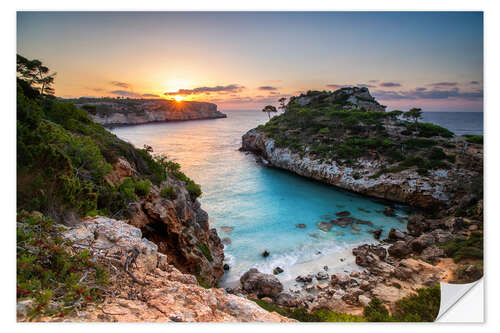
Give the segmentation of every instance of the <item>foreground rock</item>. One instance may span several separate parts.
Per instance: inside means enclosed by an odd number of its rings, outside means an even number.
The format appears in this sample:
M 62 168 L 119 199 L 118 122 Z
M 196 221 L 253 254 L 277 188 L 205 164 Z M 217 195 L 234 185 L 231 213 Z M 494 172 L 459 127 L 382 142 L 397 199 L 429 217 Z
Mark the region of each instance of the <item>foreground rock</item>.
M 273 297 L 282 292 L 283 290 L 283 286 L 279 280 L 274 275 L 261 273 L 257 269 L 253 268 L 240 277 L 240 281 L 243 290 L 248 293 L 257 295 L 257 297 L 264 297 L 266 296 Z
M 157 322 L 181 321 L 222 322 L 250 321 L 273 322 L 294 321 L 276 314 L 265 311 L 255 303 L 239 296 L 228 294 L 225 290 L 216 288 L 206 289 L 198 285 L 196 278 L 192 275 L 183 273 L 168 263 L 167 256 L 157 251 L 157 246 L 143 237 L 140 230 L 122 221 L 101 217 L 84 220 L 82 224 L 65 232 L 64 236 L 90 251 L 93 256 L 110 267 L 114 267 L 110 273 L 111 278 L 107 293 L 109 294 L 102 304 L 93 305 L 67 318 L 41 318 L 40 321 L 81 321 L 142 322 L 146 321 Z M 136 280 L 126 273 L 123 267 L 127 257 L 135 248 L 139 251 L 136 261 L 137 266 L 132 265 L 130 269 Z M 17 307 L 20 311 L 27 306 L 21 305 Z
M 106 98 L 99 99 L 85 98 L 72 100 L 76 105 L 86 110 L 95 122 L 105 126 L 118 125 L 131 125 L 148 123 L 153 122 L 180 121 L 207 119 L 226 118 L 227 116 L 217 110 L 216 104 L 203 102 L 186 101 L 178 102 L 170 100 L 156 99 L 129 99 L 125 100 Z

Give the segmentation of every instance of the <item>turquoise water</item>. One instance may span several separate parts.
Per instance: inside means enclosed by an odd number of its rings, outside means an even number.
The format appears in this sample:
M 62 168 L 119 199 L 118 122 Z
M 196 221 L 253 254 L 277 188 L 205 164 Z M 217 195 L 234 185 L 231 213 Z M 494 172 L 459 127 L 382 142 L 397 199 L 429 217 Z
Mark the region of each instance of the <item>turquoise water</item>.
M 266 122 L 268 116 L 258 111 L 225 111 L 229 118 L 223 119 L 149 124 L 116 128 L 112 132 L 140 148 L 145 144 L 152 146 L 155 153 L 164 153 L 181 164 L 183 171 L 202 186 L 203 194 L 200 200 L 203 208 L 209 213 L 211 226 L 216 228 L 221 238 L 229 237 L 232 244 L 226 245 L 225 253 L 231 269 L 221 280 L 222 285 L 236 281 L 248 268 L 255 267 L 269 274 L 278 265 L 286 270 L 292 265 L 308 261 L 362 242 L 373 241 L 373 237 L 367 230 L 383 228 L 383 239 L 391 227 L 405 230 L 407 212 L 403 206 L 395 206 L 398 217 L 387 217 L 381 212 L 387 204 L 341 190 L 280 170 L 259 166 L 252 155 L 237 151 L 241 144 L 241 136 L 248 130 Z M 360 230 L 335 226 L 327 233 L 317 229 L 316 222 L 335 218 L 334 214 L 344 210 L 350 211 L 353 217 L 371 221 L 375 226 L 356 225 Z M 270 252 L 269 258 L 263 258 L 261 254 L 265 250 Z M 300 229 L 295 226 L 300 223 L 306 224 L 306 229 Z M 224 226 L 233 227 L 231 232 L 222 231 Z

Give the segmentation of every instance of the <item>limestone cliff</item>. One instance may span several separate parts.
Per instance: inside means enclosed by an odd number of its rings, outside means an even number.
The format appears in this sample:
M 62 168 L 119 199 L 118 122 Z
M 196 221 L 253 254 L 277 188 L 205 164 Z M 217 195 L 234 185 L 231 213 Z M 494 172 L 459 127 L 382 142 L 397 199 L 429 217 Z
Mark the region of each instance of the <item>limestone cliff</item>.
M 264 164 L 291 171 L 303 176 L 358 193 L 428 209 L 449 208 L 463 199 L 479 200 L 482 196 L 482 168 L 483 152 L 482 145 L 468 142 L 465 137 L 455 136 L 450 131 L 432 124 L 404 121 L 398 118 L 401 112 L 382 112 L 376 109 L 369 111 L 366 105 L 362 107 L 349 102 L 357 98 L 361 90 L 353 88 L 339 90 L 333 93 L 321 92 L 292 97 L 284 113 L 271 119 L 268 123 L 246 133 L 242 138 L 242 150 L 254 152 L 263 159 Z M 368 101 L 369 92 L 364 88 L 362 101 Z M 339 103 L 332 107 L 332 98 Z M 372 100 L 371 106 L 379 105 Z
M 182 273 L 169 263 L 169 256 L 159 252 L 157 245 L 144 238 L 140 230 L 123 221 L 102 217 L 96 217 L 84 220 L 78 225 L 63 232 L 62 236 L 78 245 L 78 250 L 87 249 L 96 260 L 109 267 L 111 279 L 106 289 L 107 296 L 103 303 L 91 305 L 81 311 L 77 311 L 64 318 L 54 317 L 40 317 L 37 321 L 136 322 L 285 322 L 293 321 L 278 314 L 265 311 L 255 303 L 243 297 L 229 294 L 223 289 L 217 288 L 206 289 L 198 285 L 195 276 Z M 25 301 L 18 304 L 18 321 L 24 321 L 33 302 Z M 127 266 L 127 259 L 135 251 L 136 255 L 133 265 Z
M 215 229 L 210 228 L 208 220 L 208 214 L 202 209 L 198 200 L 193 200 L 186 188 L 184 182 L 170 176 L 159 185 L 151 185 L 149 194 L 128 205 L 129 223 L 142 231 L 145 237 L 156 244 L 159 252 L 168 255 L 168 261 L 183 272 L 196 275 L 203 282 L 213 286 L 223 274 L 223 263 L 224 255 L 222 243 Z M 110 183 L 120 184 L 124 178 L 136 175 L 137 171 L 125 159 L 119 159 L 114 166 L 114 171 L 106 178 Z M 169 187 L 176 196 L 170 197 L 161 196 L 161 190 Z
M 73 101 L 76 105 L 84 109 L 88 112 L 95 122 L 105 126 L 120 125 L 127 125 L 140 124 L 154 122 L 181 121 L 208 119 L 225 118 L 226 115 L 218 111 L 216 104 L 204 102 L 184 101 L 179 102 L 171 100 L 155 99 L 113 99 L 109 98 L 95 99 L 82 98 Z

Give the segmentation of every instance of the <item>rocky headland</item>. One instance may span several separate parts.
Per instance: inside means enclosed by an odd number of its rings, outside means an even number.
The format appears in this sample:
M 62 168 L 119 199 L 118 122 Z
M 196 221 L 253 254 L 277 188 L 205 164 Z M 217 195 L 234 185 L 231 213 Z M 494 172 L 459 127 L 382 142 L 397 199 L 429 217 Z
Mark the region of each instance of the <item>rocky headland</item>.
M 360 315 L 375 297 L 394 314 L 399 299 L 415 295 L 420 288 L 432 287 L 440 282 L 461 283 L 474 281 L 482 277 L 483 217 L 482 185 L 483 165 L 482 141 L 477 138 L 458 136 L 439 126 L 418 122 L 418 118 L 411 121 L 402 111 L 385 112 L 385 107 L 376 102 L 366 88 L 345 88 L 334 92 L 312 92 L 291 98 L 283 114 L 272 118 L 268 123 L 250 131 L 242 137 L 242 150 L 252 152 L 263 165 L 282 169 L 344 189 L 365 195 L 405 204 L 416 208 L 419 212 L 409 218 L 406 231 L 391 229 L 386 240 L 378 240 L 380 233 L 374 234 L 374 241 L 352 249 L 352 256 L 334 272 L 327 268 L 297 277 L 294 287 L 284 291 L 274 288 L 275 294 L 265 296 L 267 301 L 276 305 L 288 307 L 305 306 L 311 311 L 325 308 L 329 310 Z M 324 232 L 329 232 L 332 224 L 343 227 L 356 223 L 356 219 L 350 217 L 348 212 L 341 212 L 347 215 L 317 226 Z M 243 291 L 254 297 L 261 296 L 259 284 L 253 283 L 256 288 L 248 289 L 242 280 Z M 391 215 L 390 203 L 383 214 Z M 357 103 L 360 95 L 362 103 Z
M 222 113 L 217 110 L 217 105 L 212 103 L 189 101 L 181 101 L 157 99 L 123 99 L 101 98 L 98 99 L 84 98 L 72 100 L 75 104 L 88 112 L 95 122 L 105 126 L 132 125 L 156 122 L 181 121 L 210 119 L 227 118 L 226 114 Z

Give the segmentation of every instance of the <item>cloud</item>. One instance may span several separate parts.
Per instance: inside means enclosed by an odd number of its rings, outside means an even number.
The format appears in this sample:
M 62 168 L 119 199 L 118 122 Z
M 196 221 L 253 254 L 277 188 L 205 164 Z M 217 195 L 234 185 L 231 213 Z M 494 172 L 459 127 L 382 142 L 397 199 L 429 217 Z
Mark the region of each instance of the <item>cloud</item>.
M 280 92 L 276 91 L 272 91 L 268 94 L 273 95 L 280 95 Z
M 141 97 L 141 95 L 134 92 L 123 90 L 114 90 L 109 92 L 112 93 L 110 94 L 126 97 L 132 97 L 137 98 Z
M 262 86 L 258 87 L 259 90 L 268 91 L 274 91 L 279 89 L 277 87 L 269 86 Z
M 436 82 L 438 83 L 434 83 L 430 84 L 430 86 L 437 87 L 454 87 L 458 85 L 458 83 L 456 82 Z
M 192 89 L 180 89 L 176 92 L 166 92 L 163 94 L 169 96 L 176 95 L 185 95 L 200 94 L 213 92 L 222 93 L 232 92 L 232 93 L 236 92 L 240 92 L 246 87 L 236 84 L 231 84 L 226 86 L 204 87 L 200 87 Z
M 132 86 L 131 85 L 127 83 L 118 81 L 111 81 L 110 83 L 114 86 L 121 88 L 128 89 Z
M 481 100 L 483 97 L 483 90 L 475 91 L 463 92 L 456 88 L 446 90 L 438 89 L 428 90 L 425 88 L 418 88 L 413 90 L 407 91 L 388 91 L 380 90 L 371 92 L 375 97 L 381 100 L 405 100 L 412 99 L 410 100 L 421 99 L 453 99 L 476 100 Z
M 374 88 L 376 87 L 375 85 L 367 84 L 358 84 L 355 86 L 362 87 L 370 88 Z
M 478 81 L 470 81 L 470 84 L 474 85 L 478 85 L 481 83 Z
M 401 84 L 393 82 L 383 82 L 379 84 L 379 86 L 384 87 L 401 87 Z
M 154 94 L 146 93 L 141 95 L 144 97 L 159 97 L 161 96 Z
M 376 83 L 380 81 L 378 80 L 369 80 L 368 82 L 372 83 Z

